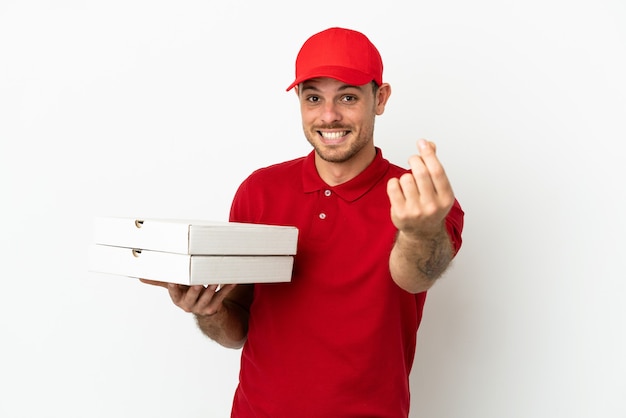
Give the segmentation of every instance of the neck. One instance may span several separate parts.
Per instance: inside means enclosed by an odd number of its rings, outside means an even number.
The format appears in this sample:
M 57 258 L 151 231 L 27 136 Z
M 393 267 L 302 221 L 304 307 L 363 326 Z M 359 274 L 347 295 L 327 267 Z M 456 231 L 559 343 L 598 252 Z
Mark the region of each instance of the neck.
M 346 182 L 354 178 L 367 168 L 374 159 L 376 155 L 376 150 L 373 146 L 362 149 L 359 153 L 348 160 L 343 162 L 331 162 L 323 160 L 316 152 L 315 157 L 315 163 L 318 173 L 324 182 L 330 186 L 335 186 Z

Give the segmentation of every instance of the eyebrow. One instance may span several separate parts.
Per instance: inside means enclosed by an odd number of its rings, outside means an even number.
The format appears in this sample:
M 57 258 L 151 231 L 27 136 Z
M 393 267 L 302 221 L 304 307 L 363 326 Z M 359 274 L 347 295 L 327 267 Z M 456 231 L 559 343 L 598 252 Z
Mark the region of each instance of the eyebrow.
M 362 87 L 363 86 L 359 86 L 347 84 L 342 84 L 338 89 L 338 91 L 342 91 L 353 88 L 363 92 Z M 302 91 L 310 90 L 319 91 L 319 90 L 315 85 L 311 84 L 305 84 L 303 81 L 302 86 Z

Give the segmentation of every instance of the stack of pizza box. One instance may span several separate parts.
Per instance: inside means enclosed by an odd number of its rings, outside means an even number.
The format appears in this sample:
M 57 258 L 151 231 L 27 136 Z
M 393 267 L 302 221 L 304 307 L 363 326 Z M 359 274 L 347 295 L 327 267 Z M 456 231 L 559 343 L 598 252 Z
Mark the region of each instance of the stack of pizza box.
M 270 225 L 199 220 L 169 219 L 139 219 L 127 217 L 113 217 L 97 216 L 94 221 L 94 240 L 89 251 L 89 270 L 93 272 L 190 285 L 279 282 L 290 282 L 297 247 L 298 229 L 292 226 Z

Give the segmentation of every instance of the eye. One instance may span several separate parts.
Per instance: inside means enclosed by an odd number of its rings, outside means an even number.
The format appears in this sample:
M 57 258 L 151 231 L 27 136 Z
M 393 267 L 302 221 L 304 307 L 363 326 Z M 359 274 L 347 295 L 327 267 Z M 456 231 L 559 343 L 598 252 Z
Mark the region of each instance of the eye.
M 307 97 L 306 96 L 306 101 L 310 103 L 316 103 L 320 101 L 319 97 L 317 96 L 312 95 Z
M 341 97 L 341 101 L 345 103 L 352 103 L 357 101 L 357 97 L 353 95 L 345 95 Z

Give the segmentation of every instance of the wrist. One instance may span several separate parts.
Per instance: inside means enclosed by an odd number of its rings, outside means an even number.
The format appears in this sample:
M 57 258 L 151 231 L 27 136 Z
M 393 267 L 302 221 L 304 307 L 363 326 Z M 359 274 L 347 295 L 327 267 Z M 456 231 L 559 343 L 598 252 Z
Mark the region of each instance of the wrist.
M 445 227 L 443 223 L 436 227 L 427 229 L 410 229 L 398 230 L 397 239 L 405 240 L 409 242 L 419 243 L 420 242 L 425 242 L 439 239 L 442 235 L 446 233 Z

